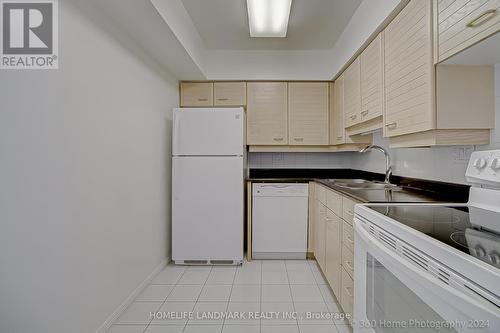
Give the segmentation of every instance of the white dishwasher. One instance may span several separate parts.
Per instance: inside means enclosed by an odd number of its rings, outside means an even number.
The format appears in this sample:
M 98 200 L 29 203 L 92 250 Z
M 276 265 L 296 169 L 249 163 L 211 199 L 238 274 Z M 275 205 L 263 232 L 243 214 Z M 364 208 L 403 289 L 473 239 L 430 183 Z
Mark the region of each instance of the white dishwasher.
M 256 259 L 305 259 L 307 250 L 308 201 L 308 184 L 298 183 L 255 183 L 252 187 L 252 256 Z

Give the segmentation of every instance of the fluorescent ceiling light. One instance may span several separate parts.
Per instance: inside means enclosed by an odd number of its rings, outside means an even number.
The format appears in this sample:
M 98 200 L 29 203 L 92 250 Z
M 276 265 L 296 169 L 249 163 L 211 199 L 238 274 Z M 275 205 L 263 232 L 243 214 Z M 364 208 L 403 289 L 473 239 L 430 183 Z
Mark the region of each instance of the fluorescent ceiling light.
M 247 0 L 247 5 L 249 20 L 250 37 L 286 37 L 292 0 Z

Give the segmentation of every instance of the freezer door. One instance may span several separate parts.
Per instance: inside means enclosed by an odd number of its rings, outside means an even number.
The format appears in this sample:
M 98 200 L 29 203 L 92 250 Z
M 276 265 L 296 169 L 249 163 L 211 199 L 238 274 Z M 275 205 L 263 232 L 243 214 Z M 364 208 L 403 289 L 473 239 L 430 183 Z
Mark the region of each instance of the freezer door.
M 195 260 L 232 260 L 239 261 L 243 259 L 243 219 L 244 215 L 243 204 L 244 200 L 243 185 L 243 157 L 173 157 L 173 183 L 172 232 L 172 256 L 174 261 Z
M 244 149 L 244 112 L 242 108 L 180 108 L 174 109 L 173 120 L 173 156 L 226 156 L 235 155 L 242 156 Z

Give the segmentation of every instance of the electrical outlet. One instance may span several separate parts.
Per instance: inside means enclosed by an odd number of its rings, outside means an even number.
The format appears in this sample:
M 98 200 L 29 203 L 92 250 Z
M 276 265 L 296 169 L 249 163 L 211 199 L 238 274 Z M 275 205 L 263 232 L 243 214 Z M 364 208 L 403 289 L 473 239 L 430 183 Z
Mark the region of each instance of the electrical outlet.
M 470 146 L 471 147 L 465 147 L 465 155 L 466 161 L 469 161 L 473 152 L 475 151 L 474 147 Z
M 282 162 L 284 159 L 284 153 L 273 153 L 273 162 Z
M 453 159 L 455 163 L 460 163 L 458 164 L 467 163 L 469 160 L 471 155 L 474 150 L 475 149 L 471 146 L 463 146 L 459 147 L 453 147 Z

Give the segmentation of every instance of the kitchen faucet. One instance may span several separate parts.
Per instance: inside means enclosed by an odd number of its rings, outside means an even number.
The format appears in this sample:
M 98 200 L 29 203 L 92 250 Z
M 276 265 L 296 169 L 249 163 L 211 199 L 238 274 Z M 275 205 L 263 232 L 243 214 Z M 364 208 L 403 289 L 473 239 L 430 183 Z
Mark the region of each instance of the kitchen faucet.
M 376 150 L 380 151 L 384 154 L 386 161 L 385 182 L 385 183 L 389 184 L 390 182 L 390 178 L 392 174 L 392 167 L 390 163 L 390 156 L 386 149 L 380 146 L 376 145 L 369 145 L 360 150 L 359 152 L 362 153 L 368 152 L 372 150 Z

